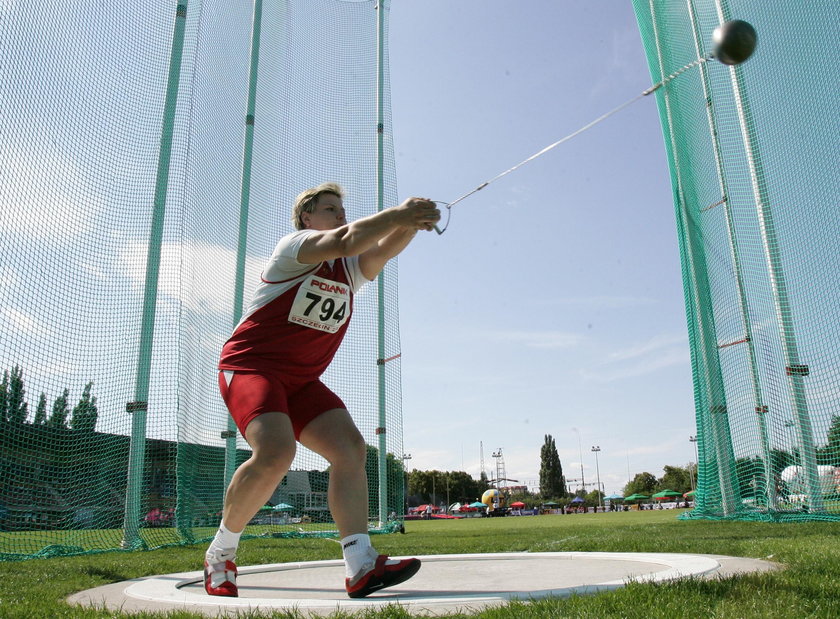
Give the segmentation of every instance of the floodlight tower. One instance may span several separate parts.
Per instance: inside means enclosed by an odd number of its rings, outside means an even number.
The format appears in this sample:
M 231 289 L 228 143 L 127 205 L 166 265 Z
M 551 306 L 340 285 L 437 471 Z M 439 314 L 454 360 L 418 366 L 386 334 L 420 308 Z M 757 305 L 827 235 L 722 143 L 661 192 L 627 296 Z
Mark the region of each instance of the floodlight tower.
M 494 482 L 497 488 L 499 488 L 499 481 L 507 481 L 504 460 L 502 450 L 502 448 L 498 448 L 496 452 L 492 453 L 492 457 L 496 460 L 496 474 Z

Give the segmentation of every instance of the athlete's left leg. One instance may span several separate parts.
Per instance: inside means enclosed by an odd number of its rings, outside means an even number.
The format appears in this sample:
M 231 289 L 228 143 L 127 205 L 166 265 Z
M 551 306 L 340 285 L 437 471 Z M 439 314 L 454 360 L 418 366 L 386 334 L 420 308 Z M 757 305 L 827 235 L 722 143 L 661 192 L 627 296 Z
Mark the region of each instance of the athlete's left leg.
M 366 444 L 346 409 L 331 409 L 309 422 L 298 435 L 300 443 L 324 457 L 331 464 L 328 497 L 330 509 L 340 534 L 345 562 L 345 586 L 349 596 L 355 598 L 365 597 L 375 591 L 404 582 L 420 569 L 419 559 L 390 560 L 386 555 L 380 555 L 371 547 L 368 532 L 368 486 L 365 468 L 366 456 Z
M 330 509 L 342 538 L 357 534 L 367 534 L 368 520 L 368 483 L 365 469 L 366 449 L 364 440 L 346 409 L 332 409 L 321 414 L 306 425 L 300 433 L 299 441 L 302 445 L 324 457 L 330 464 L 330 475 L 328 493 L 328 498 Z

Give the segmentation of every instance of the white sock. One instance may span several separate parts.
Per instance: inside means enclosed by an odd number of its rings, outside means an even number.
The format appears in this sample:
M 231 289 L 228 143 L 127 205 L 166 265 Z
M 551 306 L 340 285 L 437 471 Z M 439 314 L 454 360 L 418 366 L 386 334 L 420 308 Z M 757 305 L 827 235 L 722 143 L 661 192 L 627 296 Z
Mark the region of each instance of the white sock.
M 346 578 L 351 578 L 357 574 L 364 566 L 376 558 L 377 554 L 370 544 L 370 537 L 366 534 L 355 534 L 342 538 L 341 543 L 345 565 Z
M 205 555 L 206 560 L 211 564 L 218 563 L 228 560 L 234 561 L 240 538 L 242 532 L 233 532 L 227 529 L 222 522 L 219 528 Z
M 341 541 L 345 563 L 345 572 L 347 578 L 351 578 L 367 565 L 373 567 L 379 554 L 371 545 L 369 535 L 365 534 L 356 534 L 345 537 Z M 384 565 L 394 565 L 400 562 L 396 560 L 387 560 Z

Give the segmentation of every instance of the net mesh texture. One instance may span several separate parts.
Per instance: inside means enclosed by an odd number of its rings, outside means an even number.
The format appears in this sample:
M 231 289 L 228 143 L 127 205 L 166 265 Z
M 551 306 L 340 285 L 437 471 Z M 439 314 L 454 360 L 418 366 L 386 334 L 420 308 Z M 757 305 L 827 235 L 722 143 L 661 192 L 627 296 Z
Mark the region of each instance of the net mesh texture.
M 258 2 L 116 0 L 93 9 L 88 3 L 50 0 L 38 3 L 0 2 L 0 102 L 0 365 L 0 560 L 159 546 L 209 540 L 219 522 L 224 490 L 235 466 L 249 457 L 248 446 L 233 428 L 218 391 L 216 367 L 221 347 L 232 331 L 278 239 L 293 230 L 289 211 L 298 192 L 329 180 L 344 186 L 349 220 L 371 214 L 396 201 L 387 68 L 387 3 L 329 0 Z M 396 267 L 394 261 L 356 296 L 352 326 L 324 381 L 344 399 L 367 443 L 371 524 L 375 531 L 394 530 L 385 521 L 404 504 L 399 361 L 399 346 Z M 288 476 L 246 530 L 245 535 L 336 535 L 326 503 L 328 463 L 300 446 Z M 248 211 L 242 244 L 239 230 L 242 211 Z M 383 32 L 381 62 L 376 38 Z
M 837 25 L 840 21 L 840 4 L 827 0 L 792 5 L 751 0 L 669 2 L 634 0 L 634 6 L 654 83 L 712 51 L 712 32 L 723 21 L 741 18 L 754 26 L 759 40 L 754 54 L 743 64 L 730 67 L 713 60 L 685 72 L 656 91 L 671 176 L 681 256 L 695 395 L 698 457 L 698 485 L 695 508 L 683 517 L 783 521 L 840 519 L 840 303 L 838 238 L 840 181 L 837 160 L 840 119 L 838 101 Z

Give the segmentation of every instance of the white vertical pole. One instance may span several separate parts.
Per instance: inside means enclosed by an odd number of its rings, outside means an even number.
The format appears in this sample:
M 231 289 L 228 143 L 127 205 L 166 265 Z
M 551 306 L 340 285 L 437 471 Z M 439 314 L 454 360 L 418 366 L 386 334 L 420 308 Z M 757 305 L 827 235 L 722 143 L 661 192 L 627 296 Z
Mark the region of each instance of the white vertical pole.
M 377 429 L 378 441 L 378 515 L 380 527 L 387 521 L 387 493 L 388 487 L 387 468 L 386 406 L 385 331 L 384 327 L 385 315 L 385 273 L 384 268 L 377 278 L 378 302 L 378 402 L 379 421 Z M 385 27 L 388 9 L 387 0 L 379 0 L 376 6 L 377 12 L 377 91 L 376 95 L 377 115 L 377 168 L 376 172 L 377 186 L 377 211 L 384 210 L 384 124 L 385 118 L 384 101 L 385 79 Z
M 800 361 L 793 320 L 781 258 L 781 250 L 777 235 L 762 162 L 757 142 L 757 134 L 745 90 L 741 66 L 734 65 L 729 67 L 730 77 L 743 140 L 765 256 L 767 262 L 776 316 L 781 338 L 790 394 L 809 499 L 809 511 L 824 511 L 823 499 L 819 479 L 812 425 L 808 409 L 804 383 L 804 378 L 809 372 L 809 367 Z M 728 7 L 724 7 L 721 0 L 716 0 L 716 6 L 719 20 L 721 24 L 729 19 Z
M 767 407 L 764 403 L 758 369 L 752 325 L 746 294 L 738 244 L 731 208 L 729 192 L 724 171 L 722 151 L 718 134 L 708 73 L 708 67 L 703 63 L 698 67 L 701 73 L 703 89 L 710 135 L 712 141 L 721 198 L 720 205 L 724 210 L 731 257 L 734 269 L 736 289 L 744 331 L 743 343 L 746 344 L 753 391 L 754 408 L 757 418 L 765 477 L 765 486 L 764 493 L 767 498 L 767 508 L 772 509 L 775 502 L 775 489 L 766 419 Z M 696 52 L 699 58 L 706 55 L 702 44 L 693 0 L 686 0 L 691 22 Z

